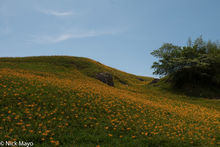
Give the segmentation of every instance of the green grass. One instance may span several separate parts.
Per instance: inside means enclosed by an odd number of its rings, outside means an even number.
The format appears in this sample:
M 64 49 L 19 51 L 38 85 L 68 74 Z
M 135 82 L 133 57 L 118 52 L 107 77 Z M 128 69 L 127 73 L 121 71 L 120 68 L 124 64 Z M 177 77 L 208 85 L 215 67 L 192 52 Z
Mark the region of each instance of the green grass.
M 53 57 L 4 58 L 0 58 L 0 140 L 7 141 L 11 140 L 32 142 L 37 146 L 52 146 L 56 145 L 63 146 L 146 146 L 218 146 L 220 142 L 219 125 L 220 124 L 219 109 L 220 104 L 218 100 L 200 99 L 177 93 L 158 87 L 149 86 L 148 84 L 153 78 L 135 76 L 106 66 L 90 59 L 77 57 L 66 57 L 57 56 Z M 112 73 L 114 78 L 115 87 L 108 86 L 93 78 L 96 73 L 105 71 Z M 127 83 L 119 82 L 121 80 Z M 141 78 L 144 80 L 137 79 Z

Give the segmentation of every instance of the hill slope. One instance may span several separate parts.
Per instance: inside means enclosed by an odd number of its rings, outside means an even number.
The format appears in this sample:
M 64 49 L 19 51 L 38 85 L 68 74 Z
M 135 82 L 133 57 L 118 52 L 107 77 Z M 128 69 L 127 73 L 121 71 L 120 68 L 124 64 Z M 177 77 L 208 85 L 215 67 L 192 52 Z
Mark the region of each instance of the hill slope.
M 173 93 L 159 88 L 148 85 L 152 78 L 135 76 L 106 66 L 96 61 L 85 58 L 61 56 L 52 56 L 50 57 L 1 58 L 0 59 L 0 102 L 1 106 L 0 111 L 0 140 L 7 141 L 23 141 L 32 142 L 37 146 L 51 146 L 55 145 L 70 146 L 94 146 L 98 145 L 103 146 L 163 146 L 217 146 L 220 142 L 220 105 L 218 100 L 197 99 L 183 95 Z M 113 75 L 115 86 L 111 87 L 95 79 L 95 75 L 100 72 L 108 72 Z

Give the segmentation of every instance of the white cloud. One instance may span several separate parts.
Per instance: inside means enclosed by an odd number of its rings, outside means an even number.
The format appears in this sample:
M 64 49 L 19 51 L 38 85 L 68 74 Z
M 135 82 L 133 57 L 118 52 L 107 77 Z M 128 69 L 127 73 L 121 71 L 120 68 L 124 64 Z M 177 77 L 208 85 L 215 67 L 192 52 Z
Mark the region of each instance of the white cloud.
M 76 15 L 78 14 L 71 11 L 64 11 L 60 12 L 62 11 L 47 10 L 41 10 L 39 11 L 45 14 L 59 17 L 66 16 L 71 16 Z
M 107 30 L 82 30 L 68 31 L 71 33 L 63 33 L 56 35 L 45 35 L 35 36 L 33 39 L 34 42 L 44 44 L 53 43 L 57 43 L 67 40 L 72 39 L 76 39 L 92 37 L 100 36 L 105 35 L 115 34 L 121 32 L 120 30 L 113 29 L 109 29 Z

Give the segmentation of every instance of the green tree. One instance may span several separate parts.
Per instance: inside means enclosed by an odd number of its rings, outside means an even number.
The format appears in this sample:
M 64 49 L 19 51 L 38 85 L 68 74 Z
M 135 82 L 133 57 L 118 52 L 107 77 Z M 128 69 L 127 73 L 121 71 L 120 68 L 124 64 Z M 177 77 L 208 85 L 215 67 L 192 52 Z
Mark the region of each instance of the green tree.
M 162 76 L 168 76 L 175 86 L 181 87 L 187 84 L 195 85 L 204 84 L 209 84 L 220 85 L 220 47 L 218 42 L 214 42 L 210 41 L 206 42 L 202 39 L 202 35 L 193 42 L 189 38 L 187 45 L 182 47 L 178 46 L 168 43 L 163 44 L 159 49 L 154 50 L 151 54 L 155 57 L 159 59 L 158 61 L 153 63 L 152 67 L 154 70 L 154 74 Z

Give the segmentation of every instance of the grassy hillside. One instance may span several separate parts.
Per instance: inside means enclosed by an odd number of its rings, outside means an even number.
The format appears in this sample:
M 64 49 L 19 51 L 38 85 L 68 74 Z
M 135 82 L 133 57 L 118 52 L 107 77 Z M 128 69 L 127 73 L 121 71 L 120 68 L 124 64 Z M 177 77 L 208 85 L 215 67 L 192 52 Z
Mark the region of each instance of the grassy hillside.
M 54 56 L 50 57 L 3 58 L 0 59 L 0 141 L 21 141 L 32 142 L 37 146 L 52 146 L 56 145 L 63 146 L 164 146 L 220 146 L 220 101 L 202 98 L 198 99 L 181 94 L 174 93 L 170 91 L 149 85 L 152 78 L 135 76 L 106 66 L 96 61 L 85 58 L 75 57 Z M 103 71 L 112 73 L 115 84 L 114 88 L 99 81 L 94 78 L 96 74 Z

